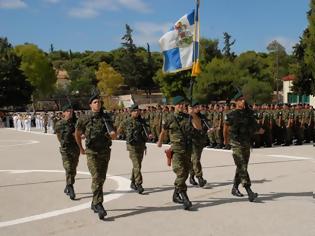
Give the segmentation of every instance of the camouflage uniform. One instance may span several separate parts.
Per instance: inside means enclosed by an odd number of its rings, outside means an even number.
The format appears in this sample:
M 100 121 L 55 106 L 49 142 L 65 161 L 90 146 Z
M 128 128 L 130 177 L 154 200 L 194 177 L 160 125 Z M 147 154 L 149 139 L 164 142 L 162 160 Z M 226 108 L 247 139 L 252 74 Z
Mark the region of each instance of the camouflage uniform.
M 192 138 L 192 148 L 191 161 L 190 176 L 195 176 L 199 179 L 203 177 L 202 168 L 201 162 L 200 162 L 203 149 L 206 146 L 207 142 L 207 131 L 208 129 L 204 123 L 205 122 L 207 122 L 205 116 L 199 113 L 195 114 L 200 117 L 202 124 L 202 129 L 200 130 L 194 129 L 193 135 Z M 200 181 L 203 186 L 205 181 Z
M 63 165 L 64 168 L 66 173 L 66 181 L 67 185 L 73 185 L 75 182 L 76 170 L 79 160 L 80 151 L 74 137 L 75 128 L 74 124 L 73 119 L 69 119 L 69 120 L 62 119 L 57 122 L 55 126 L 55 130 L 57 135 L 60 142 L 60 152 L 62 157 Z
M 87 160 L 87 165 L 92 177 L 92 182 L 91 189 L 92 187 L 93 199 L 92 204 L 95 205 L 103 202 L 103 185 L 105 181 L 109 162 L 110 158 L 111 149 L 110 147 L 112 143 L 109 135 L 107 131 L 103 115 L 99 112 L 93 112 L 85 117 L 80 117 L 75 128 L 85 135 L 86 152 Z
M 140 117 L 135 118 L 131 117 L 124 121 L 118 130 L 123 130 L 126 134 L 126 139 L 127 149 L 129 152 L 129 158 L 131 159 L 133 167 L 131 177 L 131 183 L 135 184 L 136 187 L 142 185 L 143 179 L 142 180 L 141 168 L 144 152 L 146 148 L 147 135 L 144 130 L 146 125 L 145 120 Z
M 225 121 L 226 125 L 230 126 L 230 141 L 232 146 L 233 156 L 234 161 L 236 166 L 236 171 L 234 179 L 234 184 L 238 186 L 241 182 L 244 187 L 251 187 L 251 181 L 247 169 L 250 156 L 250 146 L 251 138 L 254 134 L 258 126 L 256 121 L 252 110 L 246 109 L 241 110 L 237 109 L 230 113 L 225 116 Z
M 171 144 L 173 152 L 173 157 L 172 162 L 173 170 L 176 175 L 176 179 L 174 184 L 176 189 L 181 192 L 182 191 L 187 192 L 187 187 L 185 181 L 187 180 L 191 163 L 190 162 L 192 148 L 192 144 L 191 135 L 193 131 L 193 128 L 190 120 L 189 115 L 181 112 L 176 112 L 173 114 L 171 113 L 167 119 L 163 121 L 163 129 L 169 131 L 170 139 Z

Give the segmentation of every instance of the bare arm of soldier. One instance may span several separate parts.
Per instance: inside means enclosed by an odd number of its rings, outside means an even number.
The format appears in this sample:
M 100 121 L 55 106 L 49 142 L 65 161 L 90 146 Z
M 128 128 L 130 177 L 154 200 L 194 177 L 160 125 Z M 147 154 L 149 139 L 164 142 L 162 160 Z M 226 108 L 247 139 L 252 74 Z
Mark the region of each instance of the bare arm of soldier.
M 75 139 L 77 144 L 78 144 L 80 151 L 80 153 L 84 155 L 85 153 L 85 151 L 82 145 L 82 136 L 81 138 L 82 132 L 80 130 L 76 129 L 75 130 Z
M 159 138 L 157 144 L 158 147 L 162 147 L 162 144 L 164 140 L 165 134 L 167 133 L 167 129 L 166 131 L 163 127 L 162 130 L 160 134 L 159 133 Z

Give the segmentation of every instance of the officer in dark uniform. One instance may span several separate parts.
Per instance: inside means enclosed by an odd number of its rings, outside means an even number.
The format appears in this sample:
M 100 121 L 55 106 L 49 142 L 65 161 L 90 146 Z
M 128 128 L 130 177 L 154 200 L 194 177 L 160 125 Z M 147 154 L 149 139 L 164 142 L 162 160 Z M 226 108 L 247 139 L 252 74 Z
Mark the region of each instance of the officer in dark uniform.
M 251 190 L 251 181 L 247 170 L 250 154 L 251 139 L 256 132 L 258 127 L 253 111 L 246 106 L 245 99 L 243 95 L 240 91 L 235 95 L 234 99 L 236 102 L 236 109 L 224 117 L 225 122 L 224 125 L 224 132 L 230 131 L 230 140 L 232 148 L 233 153 L 233 157 L 236 167 L 236 171 L 232 190 L 232 194 L 238 197 L 242 197 L 243 195 L 238 188 L 241 183 L 246 190 L 248 194 L 248 198 L 250 202 L 254 201 L 259 195 Z M 263 133 L 263 129 L 259 129 L 259 133 Z
M 55 128 L 56 133 L 58 140 L 60 143 L 60 151 L 62 158 L 63 164 L 66 174 L 66 186 L 64 192 L 69 196 L 71 200 L 75 200 L 75 192 L 73 186 L 75 182 L 76 170 L 79 160 L 80 151 L 75 139 L 74 135 L 75 131 L 75 123 L 73 117 L 73 111 L 72 106 L 68 104 L 63 107 L 63 118 L 56 123 Z
M 100 219 L 104 219 L 107 213 L 102 204 L 103 202 L 103 187 L 106 177 L 111 150 L 112 141 L 110 140 L 116 138 L 116 134 L 113 130 L 113 126 L 110 117 L 106 116 L 101 110 L 101 101 L 99 96 L 96 94 L 90 98 L 89 103 L 92 112 L 86 116 L 81 116 L 77 122 L 76 126 L 75 135 L 76 141 L 79 146 L 81 154 L 86 154 L 87 158 L 87 165 L 92 177 L 92 187 L 93 198 L 91 208 L 95 213 L 98 213 Z M 85 135 L 85 141 L 86 149 L 83 148 L 82 143 L 82 135 Z

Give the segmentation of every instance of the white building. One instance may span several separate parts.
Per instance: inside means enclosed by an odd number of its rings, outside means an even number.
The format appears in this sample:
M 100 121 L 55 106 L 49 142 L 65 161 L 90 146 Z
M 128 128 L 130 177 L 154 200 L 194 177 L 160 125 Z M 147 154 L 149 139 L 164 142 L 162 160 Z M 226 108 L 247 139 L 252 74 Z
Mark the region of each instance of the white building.
M 296 78 L 292 75 L 289 75 L 282 78 L 283 84 L 283 102 L 286 103 L 292 104 L 303 103 L 309 104 L 315 107 L 315 98 L 314 96 L 306 95 L 299 95 L 293 92 L 292 91 L 291 87 L 293 86 L 293 80 Z

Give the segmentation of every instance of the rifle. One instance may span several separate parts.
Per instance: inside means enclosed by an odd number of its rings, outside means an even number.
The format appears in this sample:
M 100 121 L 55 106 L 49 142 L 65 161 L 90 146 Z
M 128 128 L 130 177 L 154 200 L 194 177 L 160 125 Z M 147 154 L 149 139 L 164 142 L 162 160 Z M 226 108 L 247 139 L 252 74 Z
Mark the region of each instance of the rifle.
M 109 134 L 114 131 L 114 129 L 110 121 L 110 119 L 109 115 L 105 112 L 104 113 L 104 109 L 101 109 L 100 114 L 101 112 L 101 116 L 107 130 L 108 134 Z

